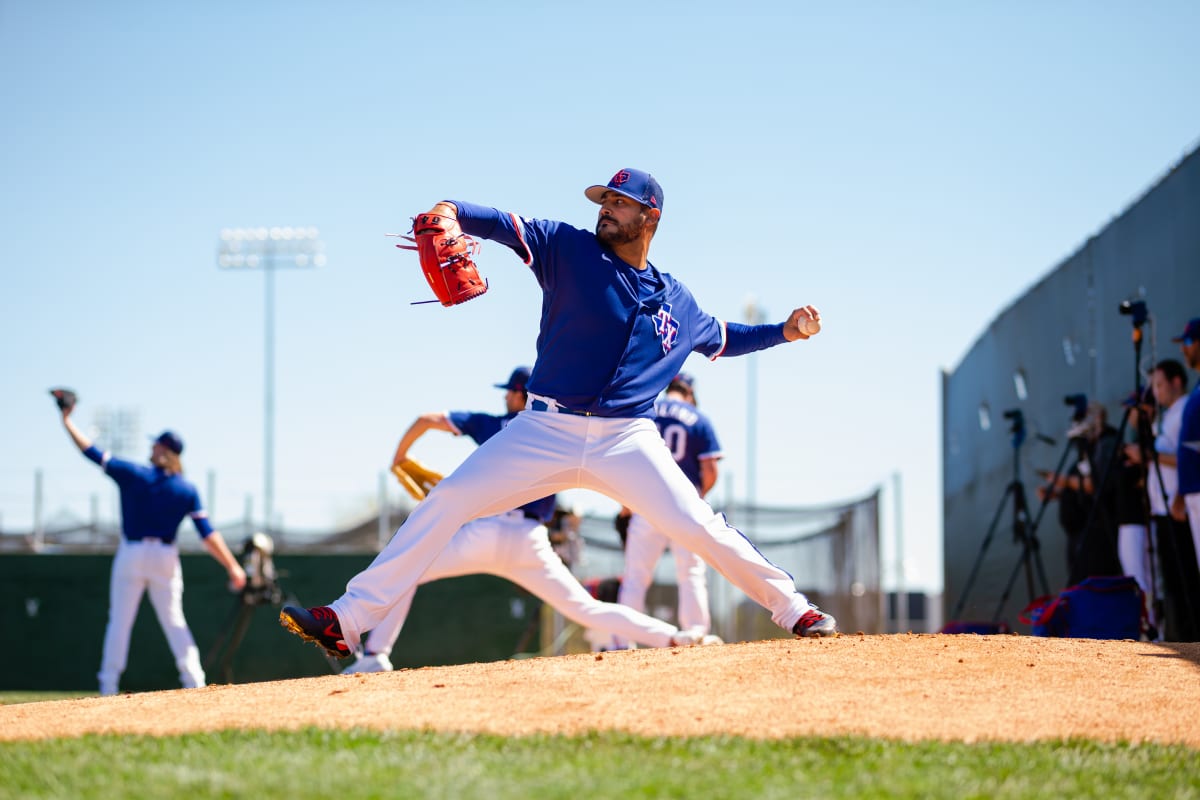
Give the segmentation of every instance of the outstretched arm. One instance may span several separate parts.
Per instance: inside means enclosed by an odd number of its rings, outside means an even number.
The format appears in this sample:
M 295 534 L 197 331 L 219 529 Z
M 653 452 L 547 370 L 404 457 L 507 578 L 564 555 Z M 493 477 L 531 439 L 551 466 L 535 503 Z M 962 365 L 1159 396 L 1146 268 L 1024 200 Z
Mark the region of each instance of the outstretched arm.
M 718 476 L 717 458 L 703 458 L 699 460 L 699 471 L 701 483 L 698 488 L 701 498 L 706 497 L 709 492 L 715 484 Z
M 446 414 L 434 412 L 422 415 L 415 420 L 404 434 L 398 445 L 393 458 L 393 465 L 400 465 L 407 457 L 407 452 L 416 441 L 425 433 L 430 430 L 441 430 L 452 433 L 456 431 Z
M 92 442 L 81 432 L 70 417 L 74 408 L 67 408 L 62 410 L 62 419 L 63 425 L 70 437 L 81 452 L 85 451 L 92 446 Z
M 740 356 L 793 341 L 810 338 L 820 330 L 821 315 L 813 305 L 807 305 L 800 308 L 794 309 L 783 323 L 749 325 L 733 322 L 724 322 L 726 340 L 718 353 L 709 357 L 726 356 Z
M 203 544 L 213 558 L 225 568 L 229 577 L 230 588 L 235 591 L 239 591 L 245 586 L 247 578 L 243 568 L 228 548 L 220 532 L 215 530 L 210 534 L 202 539 Z

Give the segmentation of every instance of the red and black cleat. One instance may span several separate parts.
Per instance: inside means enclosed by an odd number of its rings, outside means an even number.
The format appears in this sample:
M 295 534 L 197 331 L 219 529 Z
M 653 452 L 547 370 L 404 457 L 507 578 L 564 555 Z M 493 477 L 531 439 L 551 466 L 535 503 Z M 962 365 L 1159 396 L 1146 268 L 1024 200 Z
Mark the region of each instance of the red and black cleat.
M 819 610 L 816 606 L 812 606 L 810 610 L 806 611 L 793 627 L 793 633 L 802 637 L 828 637 L 837 635 L 837 625 L 834 617 Z
M 293 606 L 285 606 L 280 613 L 279 622 L 284 628 L 305 640 L 319 645 L 335 658 L 343 659 L 353 654 L 344 640 L 339 621 L 334 611 L 328 607 L 324 606 L 306 609 Z

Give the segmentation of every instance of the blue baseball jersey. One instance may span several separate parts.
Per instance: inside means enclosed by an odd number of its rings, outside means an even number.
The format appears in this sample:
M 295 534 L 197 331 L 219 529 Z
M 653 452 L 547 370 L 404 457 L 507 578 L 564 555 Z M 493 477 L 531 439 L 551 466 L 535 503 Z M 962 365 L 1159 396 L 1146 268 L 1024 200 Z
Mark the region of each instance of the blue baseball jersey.
M 709 419 L 692 404 L 675 398 L 664 398 L 656 403 L 655 410 L 656 415 L 655 422 L 675 460 L 685 474 L 698 489 L 701 485 L 700 464 L 701 459 L 720 459 L 722 455 L 716 433 Z
M 507 245 L 530 267 L 544 293 L 536 359 L 528 385 L 529 393 L 550 397 L 567 408 L 607 417 L 654 417 L 654 402 L 693 351 L 714 359 L 722 355 L 738 355 L 785 342 L 783 324 L 754 326 L 725 323 L 702 310 L 687 287 L 651 264 L 641 271 L 623 261 L 597 239 L 593 232 L 555 221 L 526 219 L 496 209 L 454 200 L 460 225 L 466 233 Z
M 451 411 L 446 415 L 458 434 L 467 435 L 478 444 L 482 444 L 496 434 L 515 417 L 517 413 L 510 413 L 500 416 L 481 412 L 461 411 Z M 553 517 L 556 499 L 555 494 L 522 505 L 520 509 L 527 515 L 547 524 Z
M 1187 398 L 1183 411 L 1177 455 L 1177 470 L 1179 485 L 1178 492 L 1182 495 L 1200 493 L 1200 382 L 1198 382 Z
M 179 525 L 185 517 L 190 517 L 202 539 L 214 532 L 201 505 L 198 492 L 193 484 L 178 474 L 169 474 L 156 466 L 138 464 L 113 457 L 95 447 L 89 447 L 83 454 L 91 460 L 100 465 L 119 487 L 123 536 L 130 541 L 137 541 L 148 537 L 170 542 L 175 540 Z

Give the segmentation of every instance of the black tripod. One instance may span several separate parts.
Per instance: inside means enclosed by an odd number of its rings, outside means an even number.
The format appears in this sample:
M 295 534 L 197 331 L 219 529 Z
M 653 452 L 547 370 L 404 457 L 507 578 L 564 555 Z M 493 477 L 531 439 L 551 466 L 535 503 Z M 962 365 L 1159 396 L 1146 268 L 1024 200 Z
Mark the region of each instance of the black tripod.
M 1048 593 L 1045 572 L 1040 555 L 1040 544 L 1036 536 L 1036 528 L 1046 507 L 1044 500 L 1035 520 L 1030 521 L 1025 489 L 1020 477 L 1020 449 L 1025 439 L 1025 429 L 1023 415 L 1019 408 L 1004 412 L 1005 418 L 1011 419 L 1011 441 L 1013 452 L 1013 479 L 1007 486 L 983 540 L 978 554 L 962 593 L 952 615 L 952 619 L 958 619 L 964 608 L 969 594 L 1010 498 L 1012 502 L 1012 527 L 1015 541 L 1022 542 L 1022 552 L 1009 580 L 992 623 L 998 622 L 1000 613 L 1007 599 L 1020 568 L 1024 565 L 1031 602 L 1035 598 L 1034 589 L 1033 570 L 1035 565 L 1044 595 Z M 1065 451 L 1056 472 L 1060 470 L 1067 456 Z
M 1084 528 L 1080 547 L 1084 558 L 1089 551 L 1090 545 L 1089 539 L 1097 529 L 1097 518 L 1101 510 L 1105 505 L 1105 491 L 1121 456 L 1130 413 L 1122 415 L 1121 423 L 1117 430 L 1112 449 L 1098 481 L 1093 484 L 1092 501 Z M 1124 301 L 1119 308 L 1120 314 L 1132 314 L 1132 340 L 1134 347 L 1134 394 L 1139 397 L 1143 390 L 1140 373 L 1142 338 L 1142 327 L 1147 319 L 1147 309 L 1144 301 Z M 1115 533 L 1115 529 L 1109 534 L 1110 540 Z M 1105 531 L 1114 526 L 1107 525 Z M 1111 543 L 1115 552 L 1115 541 Z
M 1163 625 L 1165 606 L 1164 599 L 1158 594 L 1158 566 L 1159 560 L 1157 536 L 1151 511 L 1148 490 L 1141 493 L 1141 508 L 1146 534 L 1147 560 L 1149 567 L 1148 581 L 1150 586 L 1150 595 L 1147 599 L 1147 603 L 1154 612 L 1154 624 L 1148 633 L 1151 641 L 1158 639 L 1158 626 Z M 1154 442 L 1154 435 L 1148 418 L 1139 408 L 1137 420 L 1137 447 L 1140 457 L 1140 462 L 1145 472 L 1146 488 L 1149 489 L 1149 478 L 1152 472 L 1156 475 L 1158 487 L 1165 508 L 1169 503 Z M 1190 620 L 1195 617 L 1189 603 L 1186 612 Z M 1130 409 L 1127 413 L 1135 413 L 1135 409 Z M 1150 395 L 1150 405 L 1155 401 Z
M 255 609 L 261 606 L 299 605 L 299 601 L 290 593 L 286 595 L 278 583 L 272 556 L 274 543 L 266 534 L 256 533 L 245 540 L 239 559 L 247 575 L 247 581 L 221 628 L 222 633 L 214 642 L 206 656 L 203 665 L 206 672 L 218 675 L 222 683 L 233 684 L 232 663 L 253 619 Z M 326 659 L 334 673 L 341 672 L 341 667 L 335 659 L 327 655 Z

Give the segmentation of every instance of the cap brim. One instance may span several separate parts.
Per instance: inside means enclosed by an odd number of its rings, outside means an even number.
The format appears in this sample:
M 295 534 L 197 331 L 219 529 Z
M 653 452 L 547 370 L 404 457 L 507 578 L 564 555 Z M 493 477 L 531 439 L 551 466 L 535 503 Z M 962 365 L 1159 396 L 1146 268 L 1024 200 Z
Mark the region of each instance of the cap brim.
M 608 192 L 614 192 L 622 195 L 642 205 L 645 205 L 641 198 L 627 192 L 604 185 L 594 185 L 585 189 L 585 196 L 594 203 L 599 204 L 603 204 L 603 195 Z

